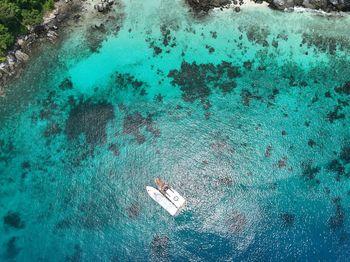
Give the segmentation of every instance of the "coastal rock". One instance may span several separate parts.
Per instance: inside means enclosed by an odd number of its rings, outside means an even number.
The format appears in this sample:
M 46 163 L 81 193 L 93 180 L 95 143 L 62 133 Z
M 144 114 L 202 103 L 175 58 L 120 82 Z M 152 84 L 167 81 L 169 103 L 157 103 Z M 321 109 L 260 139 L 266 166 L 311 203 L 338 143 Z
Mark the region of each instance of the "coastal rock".
M 333 10 L 336 11 L 350 11 L 350 0 L 266 0 L 270 5 L 271 8 L 279 10 L 284 10 L 296 7 L 298 6 L 307 8 L 311 9 L 322 10 L 328 12 Z
M 54 12 L 48 15 L 49 16 L 44 17 L 44 21 L 43 23 L 44 25 L 48 24 L 53 21 L 56 17 L 57 16 Z
M 1 70 L 4 74 L 1 75 L 7 74 L 5 75 L 12 75 L 12 73 L 10 71 L 8 63 L 1 63 L 0 66 L 0 72 Z
M 58 37 L 58 35 L 55 31 L 49 30 L 47 34 L 48 39 L 52 42 L 54 42 Z
M 19 39 L 18 38 L 17 43 L 19 46 L 23 46 L 24 42 L 24 40 L 23 39 Z
M 295 4 L 294 0 L 272 0 L 270 3 L 274 8 L 279 10 L 283 10 L 294 7 L 295 5 Z
M 29 58 L 29 56 L 25 53 L 19 50 L 18 49 L 15 53 L 15 56 L 18 61 L 23 62 L 27 62 Z
M 228 5 L 232 3 L 232 1 L 230 0 L 186 0 L 187 4 L 196 12 L 198 13 L 202 11 L 207 12 L 212 9 L 216 7 L 223 7 Z
M 330 3 L 334 6 L 339 10 L 346 11 L 350 11 L 350 0 L 330 0 Z
M 33 28 L 33 33 L 38 34 L 36 35 L 40 35 L 44 33 L 45 33 L 46 29 L 47 28 L 43 25 L 38 25 Z
M 106 1 L 110 6 L 114 4 L 114 0 L 108 0 Z
M 106 12 L 110 10 L 110 6 L 115 2 L 112 1 L 104 1 L 94 6 L 95 9 L 99 12 Z
M 319 9 L 326 10 L 326 9 L 328 5 L 328 1 L 326 0 L 304 0 L 302 4 L 304 7 L 312 9 Z

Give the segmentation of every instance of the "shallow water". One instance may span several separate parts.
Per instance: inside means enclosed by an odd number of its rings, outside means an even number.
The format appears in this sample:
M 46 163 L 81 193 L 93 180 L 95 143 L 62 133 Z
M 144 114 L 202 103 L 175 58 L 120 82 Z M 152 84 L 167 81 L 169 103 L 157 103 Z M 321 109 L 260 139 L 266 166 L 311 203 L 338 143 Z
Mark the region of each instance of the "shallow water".
M 240 14 L 229 10 L 212 12 L 208 18 L 194 19 L 181 1 L 155 0 L 142 1 L 126 0 L 120 4 L 113 20 L 107 25 L 113 33 L 104 38 L 104 34 L 89 31 L 90 24 L 72 29 L 67 38 L 59 45 L 45 47 L 41 55 L 34 60 L 19 80 L 13 83 L 0 106 L 1 129 L 0 140 L 0 215 L 3 225 L 0 229 L 0 252 L 2 260 L 35 261 L 133 261 L 137 260 L 214 261 L 347 260 L 350 255 L 350 205 L 350 130 L 349 126 L 350 64 L 349 16 L 323 17 L 305 13 L 282 13 L 264 9 L 244 9 Z M 188 199 L 188 206 L 177 218 L 171 217 L 151 200 L 144 189 L 157 175 L 166 179 Z

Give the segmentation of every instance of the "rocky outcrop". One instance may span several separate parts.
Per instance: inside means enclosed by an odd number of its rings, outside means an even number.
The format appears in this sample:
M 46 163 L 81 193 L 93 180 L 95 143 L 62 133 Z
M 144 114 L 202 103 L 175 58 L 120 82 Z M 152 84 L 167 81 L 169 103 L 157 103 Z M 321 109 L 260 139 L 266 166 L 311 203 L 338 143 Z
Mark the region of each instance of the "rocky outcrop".
M 101 3 L 96 4 L 94 7 L 98 12 L 106 12 L 110 11 L 111 7 L 114 3 L 114 0 L 101 0 Z
M 279 10 L 285 10 L 291 9 L 295 7 L 301 7 L 318 10 L 322 10 L 327 12 L 334 11 L 350 11 L 350 0 L 265 0 L 271 8 Z M 210 10 L 214 8 L 221 7 L 227 7 L 232 3 L 236 6 L 238 2 L 241 6 L 243 0 L 186 0 L 186 2 L 191 8 L 195 13 L 206 13 Z M 263 0 L 251 0 L 261 4 Z M 250 0 L 244 0 L 249 2 Z
M 230 0 L 186 0 L 187 3 L 192 9 L 194 11 L 197 13 L 203 12 L 207 12 L 212 9 L 216 7 L 222 7 L 227 6 L 233 2 Z
M 269 3 L 272 8 L 280 10 L 284 10 L 299 6 L 299 7 L 303 7 L 311 9 L 320 10 L 327 11 L 325 12 L 336 11 L 350 11 L 350 0 L 265 0 Z
M 29 56 L 25 53 L 20 50 L 17 50 L 15 53 L 15 57 L 17 61 L 23 62 L 27 62 L 29 58 Z

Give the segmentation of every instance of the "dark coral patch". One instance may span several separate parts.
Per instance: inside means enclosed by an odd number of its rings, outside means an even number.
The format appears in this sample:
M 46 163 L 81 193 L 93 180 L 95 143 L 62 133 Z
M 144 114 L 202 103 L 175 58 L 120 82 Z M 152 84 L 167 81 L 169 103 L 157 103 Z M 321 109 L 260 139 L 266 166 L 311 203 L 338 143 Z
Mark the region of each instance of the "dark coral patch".
M 51 118 L 56 108 L 57 110 L 58 106 L 55 102 L 56 91 L 50 91 L 47 95 L 47 97 L 39 102 L 42 106 L 42 108 L 39 114 L 39 118 L 43 120 L 45 119 L 46 120 Z
M 341 204 L 341 200 L 338 196 L 337 198 L 334 198 L 332 202 L 333 202 L 334 205 L 336 210 L 334 215 L 330 217 L 329 222 L 329 226 L 330 226 L 332 230 L 336 230 L 342 227 L 344 223 L 345 219 L 345 211 Z
M 64 220 L 60 220 L 55 226 L 55 229 L 60 230 L 65 230 L 69 228 L 73 225 L 73 222 L 68 219 L 62 219 Z
M 120 153 L 119 148 L 117 144 L 111 144 L 108 149 L 116 156 L 119 156 Z
M 281 169 L 281 168 L 285 168 L 287 165 L 288 157 L 285 156 L 277 162 L 277 167 Z
M 312 139 L 309 139 L 308 142 L 308 146 L 312 147 L 316 146 L 316 142 Z
M 6 244 L 5 254 L 5 258 L 8 259 L 13 259 L 18 255 L 21 250 L 22 249 L 18 247 L 16 241 L 17 243 L 17 237 L 13 237 L 9 239 Z
M 151 47 L 152 47 L 154 51 L 154 55 L 158 55 L 162 53 L 163 50 L 159 47 L 157 46 L 151 45 Z
M 133 76 L 129 74 L 126 74 L 116 73 L 115 80 L 115 82 L 118 88 L 124 89 L 131 88 L 135 91 L 133 92 L 139 92 L 142 96 L 142 94 L 140 93 L 145 92 L 144 88 L 146 85 L 144 82 L 140 81 Z
M 4 162 L 7 163 L 11 160 L 13 155 L 14 155 L 16 149 L 12 141 L 11 141 L 7 139 L 1 139 L 0 137 L 0 162 Z
M 74 247 L 74 251 L 72 255 L 66 257 L 66 261 L 69 262 L 78 262 L 82 261 L 82 251 L 83 251 L 79 244 L 76 244 Z
M 149 114 L 145 117 L 143 117 L 141 113 L 137 112 L 134 112 L 136 113 L 126 115 L 123 122 L 123 133 L 125 134 L 129 134 L 134 136 L 139 144 L 141 144 L 145 142 L 145 137 L 141 132 L 144 127 L 147 131 L 151 133 L 156 137 L 160 136 L 160 130 L 154 127 L 154 121 L 152 120 L 152 116 L 153 115 Z
M 162 260 L 167 258 L 169 254 L 168 255 L 169 249 L 169 237 L 165 236 L 155 236 L 151 242 L 150 245 L 152 256 L 156 259 L 162 261 Z
M 23 163 L 22 161 L 21 168 L 24 169 L 30 169 L 31 165 L 29 161 L 24 161 Z
M 345 168 L 342 164 L 338 159 L 334 159 L 328 164 L 327 168 L 328 170 L 337 174 L 336 176 L 336 180 L 339 181 L 340 181 L 340 178 L 345 175 Z
M 316 176 L 319 173 L 320 169 L 319 167 L 314 167 L 311 162 L 303 162 L 302 165 L 302 175 L 305 179 L 309 181 L 309 180 L 313 180 Z
M 99 20 L 100 24 L 97 19 L 95 22 L 96 23 L 88 28 L 85 33 L 87 47 L 93 52 L 98 52 L 102 45 L 105 40 L 108 36 L 112 34 L 117 35 L 121 28 L 123 24 L 125 18 L 124 7 L 121 1 L 114 1 L 116 7 L 112 15 L 107 16 L 107 19 Z
M 280 215 L 280 217 L 282 220 L 284 226 L 290 226 L 294 224 L 295 220 L 295 215 L 290 213 L 284 213 Z
M 250 106 L 250 104 L 253 99 L 260 100 L 262 99 L 262 97 L 251 93 L 249 90 L 245 89 L 243 89 L 240 94 L 242 103 L 245 106 Z
M 87 39 L 86 43 L 87 43 L 89 48 L 92 52 L 96 52 L 101 48 L 102 44 L 106 37 L 106 32 L 107 32 L 106 28 L 104 24 L 99 24 L 101 25 L 96 25 L 92 26 L 87 30 L 87 34 L 86 35 Z
M 249 61 L 245 61 L 243 64 L 243 67 L 248 70 L 251 70 L 253 65 L 253 61 L 247 60 Z
M 208 49 L 209 54 L 213 53 L 214 51 L 215 53 L 215 48 L 211 46 L 207 45 L 206 44 L 205 48 Z
M 234 211 L 232 215 L 231 216 L 228 226 L 228 230 L 229 228 L 230 232 L 237 233 L 242 232 L 247 225 L 247 219 L 245 215 L 244 214 L 237 211 Z
M 218 183 L 221 187 L 223 185 L 226 186 L 232 186 L 233 182 L 232 178 L 228 176 L 224 176 L 226 177 L 221 177 L 218 179 Z
M 328 92 L 325 92 L 325 97 L 327 98 L 331 98 L 332 96 L 330 91 L 326 91 Z
M 265 157 L 271 157 L 272 151 L 272 146 L 270 145 L 266 147 L 265 152 Z
M 253 43 L 256 43 L 265 47 L 269 46 L 267 39 L 270 33 L 269 30 L 260 27 L 256 25 L 253 25 L 247 28 L 240 28 L 241 31 L 246 33 L 246 35 L 249 41 Z
M 133 219 L 139 216 L 140 212 L 140 207 L 137 203 L 133 203 L 132 205 L 127 208 L 127 211 L 128 217 Z
M 93 145 L 106 142 L 107 136 L 106 131 L 107 125 L 110 120 L 114 119 L 114 109 L 112 105 L 104 101 L 96 103 L 90 101 L 86 101 L 80 103 L 71 109 L 68 119 L 66 121 L 65 133 L 70 140 L 78 138 L 80 135 L 84 134 L 85 136 L 86 142 Z
M 350 164 L 350 144 L 346 145 L 344 145 L 341 150 L 340 155 L 340 159 L 346 164 Z
M 60 124 L 55 123 L 51 123 L 50 125 L 49 123 L 44 131 L 44 135 L 46 138 L 49 137 L 57 135 L 61 133 L 62 131 L 62 130 L 59 125 Z
M 269 105 L 273 105 L 275 101 L 277 95 L 280 93 L 278 89 L 276 88 L 275 87 L 272 91 L 272 92 L 268 97 L 269 101 Z
M 213 39 L 216 39 L 217 37 L 217 32 L 215 31 L 210 31 L 210 33 Z
M 338 112 L 343 108 L 340 106 L 336 106 L 333 111 L 332 111 L 327 114 L 327 118 L 330 123 L 332 123 L 337 120 L 342 119 L 346 118 L 345 117 L 345 115 L 346 114 Z
M 171 70 L 168 75 L 168 77 L 172 78 L 172 84 L 175 86 L 179 86 L 182 92 L 183 99 L 187 102 L 193 102 L 197 100 L 201 101 L 203 104 L 207 100 L 212 91 L 212 88 L 218 88 L 224 93 L 229 92 L 236 87 L 235 78 L 241 75 L 238 67 L 235 66 L 228 62 L 223 61 L 220 65 L 208 64 L 200 64 L 198 66 L 195 62 L 191 64 L 186 62 L 182 62 L 180 70 Z
M 4 225 L 5 225 L 18 229 L 24 228 L 24 223 L 21 219 L 20 214 L 17 212 L 8 212 L 7 215 L 4 216 L 3 221 Z
M 164 102 L 163 101 L 163 96 L 161 94 L 157 94 L 154 98 L 155 102 L 160 103 Z
M 164 47 L 170 46 L 171 47 L 175 47 L 176 45 L 176 41 L 175 43 L 176 38 L 171 36 L 171 32 L 169 28 L 165 25 L 163 25 L 160 27 L 160 31 L 162 35 L 162 42 Z
M 333 55 L 336 54 L 336 51 L 339 50 L 343 51 L 350 50 L 350 42 L 348 38 L 342 36 L 336 37 L 330 37 L 323 34 L 309 33 L 303 33 L 302 38 L 303 36 L 302 44 L 306 44 L 309 48 L 312 47 L 316 47 L 319 51 L 331 54 Z
M 70 78 L 67 78 L 61 82 L 59 86 L 59 87 L 61 90 L 65 90 L 72 89 L 73 88 L 73 84 Z
M 272 45 L 274 48 L 278 48 L 279 43 L 277 42 L 279 41 L 277 41 L 274 39 L 273 38 Z
M 350 81 L 348 81 L 343 85 L 345 86 L 342 86 L 335 88 L 335 91 L 338 93 L 343 94 L 350 95 Z

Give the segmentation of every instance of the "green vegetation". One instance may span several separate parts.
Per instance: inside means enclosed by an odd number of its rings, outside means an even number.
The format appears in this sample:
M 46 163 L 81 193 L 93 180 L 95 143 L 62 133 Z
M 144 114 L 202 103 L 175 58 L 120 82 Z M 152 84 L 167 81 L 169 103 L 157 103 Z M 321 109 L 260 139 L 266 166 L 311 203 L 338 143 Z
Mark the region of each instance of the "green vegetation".
M 8 49 L 12 47 L 18 34 L 24 33 L 28 30 L 28 26 L 32 26 L 41 23 L 43 18 L 44 13 L 48 11 L 53 9 L 54 5 L 54 0 L 0 0 L 0 61 L 3 60 L 3 57 Z

